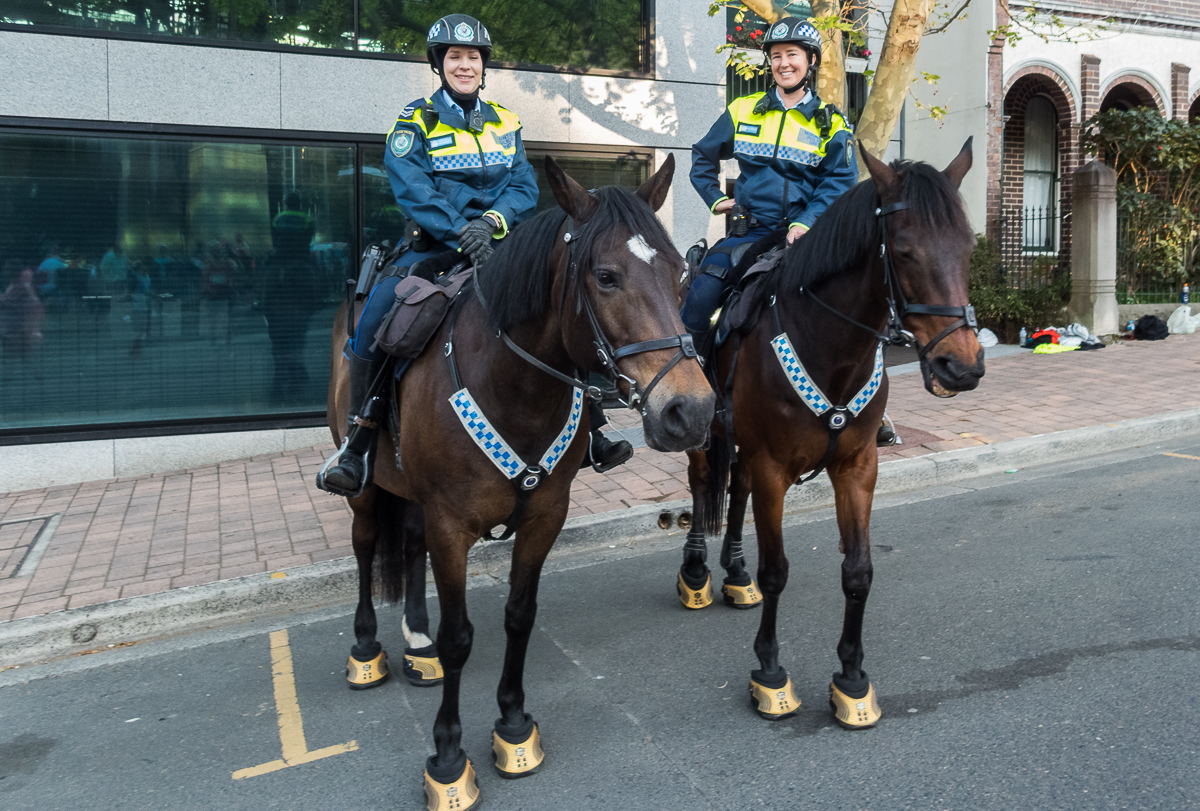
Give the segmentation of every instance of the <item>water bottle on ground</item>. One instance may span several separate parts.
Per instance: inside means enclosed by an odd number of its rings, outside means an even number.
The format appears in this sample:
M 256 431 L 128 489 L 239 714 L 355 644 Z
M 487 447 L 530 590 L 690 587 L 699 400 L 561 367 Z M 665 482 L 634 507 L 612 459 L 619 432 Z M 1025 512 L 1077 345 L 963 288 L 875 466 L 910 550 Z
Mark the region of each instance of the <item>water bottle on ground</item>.
M 1189 285 L 1185 282 L 1182 289 L 1181 300 L 1181 304 L 1188 304 L 1190 299 L 1189 290 Z
M 1018 340 L 1018 345 L 1021 347 L 1025 347 L 1027 340 L 1027 332 L 1026 327 L 1022 326 L 1019 333 Z

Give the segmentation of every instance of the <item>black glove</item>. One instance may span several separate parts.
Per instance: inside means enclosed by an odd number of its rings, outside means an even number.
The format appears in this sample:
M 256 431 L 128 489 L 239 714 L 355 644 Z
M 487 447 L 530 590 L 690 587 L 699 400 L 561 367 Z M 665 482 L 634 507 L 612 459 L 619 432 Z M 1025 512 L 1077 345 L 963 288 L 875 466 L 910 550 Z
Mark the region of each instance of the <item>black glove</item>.
M 496 224 L 488 217 L 481 217 L 467 223 L 458 233 L 461 251 L 470 256 L 473 264 L 478 267 L 487 261 L 493 253 L 493 249 L 491 245 L 492 237 L 496 230 Z

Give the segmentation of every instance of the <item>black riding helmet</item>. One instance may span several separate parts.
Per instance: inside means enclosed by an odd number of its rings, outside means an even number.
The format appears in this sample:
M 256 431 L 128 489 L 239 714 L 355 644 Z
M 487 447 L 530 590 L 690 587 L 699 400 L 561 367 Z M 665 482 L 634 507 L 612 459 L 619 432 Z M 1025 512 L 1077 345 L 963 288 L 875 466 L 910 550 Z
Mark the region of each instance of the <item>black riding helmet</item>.
M 474 47 L 480 50 L 485 70 L 490 59 L 492 43 L 488 30 L 476 18 L 463 14 L 449 14 L 439 19 L 429 30 L 427 38 L 427 58 L 435 73 L 441 75 L 444 51 L 452 46 Z
M 772 44 L 793 43 L 798 45 L 816 59 L 812 66 L 815 70 L 820 64 L 822 47 L 819 32 L 809 21 L 795 17 L 783 17 L 770 26 L 762 41 L 762 48 L 769 63 L 769 51 Z

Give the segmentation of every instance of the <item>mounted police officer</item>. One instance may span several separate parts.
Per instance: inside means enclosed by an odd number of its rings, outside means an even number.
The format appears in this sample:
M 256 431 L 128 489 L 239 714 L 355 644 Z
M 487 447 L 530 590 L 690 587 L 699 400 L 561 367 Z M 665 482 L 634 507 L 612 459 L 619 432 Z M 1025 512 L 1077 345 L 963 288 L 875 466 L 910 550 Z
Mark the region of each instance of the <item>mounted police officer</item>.
M 839 109 L 820 100 L 815 93 L 815 80 L 821 57 L 820 35 L 810 22 L 787 16 L 771 25 L 761 44 L 775 85 L 770 89 L 735 99 L 708 132 L 692 149 L 691 183 L 713 214 L 734 213 L 733 232 L 709 250 L 690 288 L 681 317 L 703 353 L 711 340 L 712 318 L 735 279 L 728 278 L 747 246 L 786 225 L 788 244 L 801 237 L 836 198 L 857 184 L 857 171 L 850 126 Z M 732 199 L 723 193 L 720 183 L 720 161 L 736 157 L 740 171 Z
M 362 490 L 370 476 L 368 455 L 384 415 L 385 381 L 379 379 L 387 357 L 372 345 L 376 331 L 395 301 L 395 288 L 404 272 L 420 261 L 453 250 L 466 254 L 477 270 L 490 258 L 495 242 L 505 237 L 511 229 L 534 214 L 538 196 L 536 175 L 525 154 L 518 116 L 498 104 L 479 99 L 492 49 L 489 31 L 477 20 L 461 13 L 441 17 L 428 32 L 426 56 L 433 71 L 441 77 L 441 88 L 430 97 L 414 101 L 402 111 L 386 140 L 385 165 L 396 202 L 420 231 L 393 265 L 398 270 L 383 278 L 370 294 L 348 352 L 350 364 L 350 422 L 345 442 L 319 478 L 319 486 L 338 495 L 353 496 Z M 593 441 L 594 456 L 611 455 L 622 443 L 599 446 Z

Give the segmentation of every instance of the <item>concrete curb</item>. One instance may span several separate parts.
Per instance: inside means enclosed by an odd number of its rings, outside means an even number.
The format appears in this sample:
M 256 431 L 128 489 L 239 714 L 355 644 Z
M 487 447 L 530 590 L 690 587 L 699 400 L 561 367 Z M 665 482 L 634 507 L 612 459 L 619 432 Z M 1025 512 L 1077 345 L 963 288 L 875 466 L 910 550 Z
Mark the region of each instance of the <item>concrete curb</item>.
M 163 636 L 297 611 L 353 604 L 357 591 L 354 559 L 345 558 L 286 570 L 283 577 L 266 573 L 0 623 L 0 668 L 95 652 Z M 1200 433 L 1200 408 L 1129 420 L 881 463 L 876 491 L 879 495 L 955 483 L 1016 468 L 1073 460 Z M 569 520 L 559 537 L 551 558 L 619 540 L 623 543 L 678 533 L 681 529 L 680 518 L 691 510 L 691 500 L 680 500 Z M 832 506 L 834 490 L 824 474 L 805 486 L 791 489 L 785 501 L 785 516 Z M 507 557 L 509 542 L 484 543 L 472 550 L 472 564 L 487 564 Z

